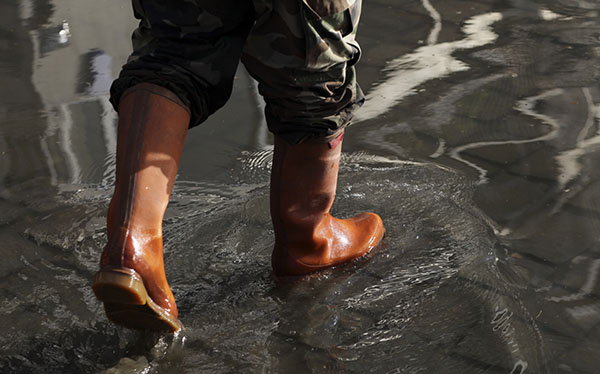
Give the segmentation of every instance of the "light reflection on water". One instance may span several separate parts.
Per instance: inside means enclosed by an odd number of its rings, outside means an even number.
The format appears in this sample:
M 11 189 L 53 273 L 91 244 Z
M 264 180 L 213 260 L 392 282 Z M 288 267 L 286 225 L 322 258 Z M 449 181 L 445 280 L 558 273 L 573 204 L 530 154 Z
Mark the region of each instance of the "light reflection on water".
M 268 212 L 268 179 L 272 154 L 253 84 L 241 70 L 232 102 L 201 128 L 191 132 L 164 226 L 167 270 L 186 330 L 176 337 L 122 330 L 108 323 L 89 286 L 105 241 L 104 217 L 114 179 L 115 116 L 107 100 L 107 83 L 127 54 L 129 42 L 110 35 L 129 34 L 131 24 L 128 13 L 102 36 L 88 27 L 82 14 L 93 14 L 103 26 L 117 17 L 113 8 L 100 4 L 57 4 L 47 1 L 21 3 L 13 12 L 16 32 L 10 36 L 25 52 L 0 65 L 6 84 L 0 91 L 0 115 L 5 124 L 0 131 L 0 232 L 4 262 L 0 264 L 2 348 L 1 371 L 15 372 L 206 373 L 247 372 L 334 373 L 531 373 L 594 372 L 600 328 L 598 226 L 597 151 L 600 117 L 598 4 L 587 2 L 513 2 L 498 9 L 484 1 L 472 5 L 424 0 L 407 4 L 366 4 L 361 31 L 365 53 L 361 78 L 370 101 L 357 117 L 361 123 L 347 132 L 334 214 L 344 216 L 371 209 L 381 213 L 389 233 L 371 261 L 331 270 L 300 284 L 278 284 L 271 278 L 269 261 L 273 235 Z M 395 48 L 377 49 L 376 37 L 390 46 L 410 39 L 413 45 L 400 55 L 385 55 Z M 397 14 L 394 24 L 403 33 L 390 33 L 384 21 Z M 70 37 L 66 43 L 55 42 L 64 28 L 66 18 Z M 15 84 L 10 69 L 33 80 Z M 420 25 L 406 32 L 402 23 Z
M 429 3 L 424 0 L 434 20 L 436 20 L 434 28 L 428 39 L 428 45 L 419 48 L 414 52 L 391 61 L 386 66 L 387 75 L 385 80 L 369 91 L 366 104 L 357 115 L 357 122 L 379 117 L 390 109 L 402 99 L 408 95 L 415 94 L 415 88 L 430 80 L 438 79 L 451 74 L 469 69 L 468 65 L 452 56 L 456 51 L 464 49 L 471 49 L 491 43 L 497 39 L 498 35 L 493 32 L 491 26 L 502 19 L 502 15 L 498 13 L 489 13 L 478 15 L 466 21 L 462 31 L 467 37 L 457 41 L 437 44 L 437 34 L 441 26 L 437 20 L 439 15 Z

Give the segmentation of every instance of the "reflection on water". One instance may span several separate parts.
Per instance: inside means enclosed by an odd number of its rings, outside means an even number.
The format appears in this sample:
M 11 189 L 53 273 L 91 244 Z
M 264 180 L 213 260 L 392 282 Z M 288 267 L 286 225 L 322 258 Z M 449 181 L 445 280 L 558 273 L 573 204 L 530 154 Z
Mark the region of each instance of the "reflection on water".
M 399 101 L 408 95 L 415 93 L 415 88 L 432 79 L 438 79 L 456 72 L 470 69 L 468 65 L 452 56 L 456 51 L 464 49 L 471 49 L 485 45 L 496 40 L 497 36 L 491 29 L 492 24 L 501 20 L 503 15 L 495 12 L 477 15 L 465 21 L 463 29 L 466 38 L 456 41 L 437 44 L 437 36 L 441 29 L 439 14 L 427 1 L 423 0 L 427 10 L 431 12 L 432 18 L 437 22 L 428 38 L 428 45 L 419 48 L 414 52 L 391 61 L 387 64 L 386 69 L 389 73 L 385 80 L 369 91 L 366 104 L 357 115 L 357 121 L 378 117 L 390 109 Z
M 372 260 L 328 271 L 306 282 L 279 285 L 270 276 L 270 258 L 273 236 L 268 209 L 268 182 L 272 150 L 254 83 L 240 70 L 231 102 L 203 126 L 190 132 L 179 176 L 165 220 L 166 267 L 186 330 L 175 337 L 123 330 L 108 323 L 89 286 L 106 238 L 104 217 L 114 180 L 115 114 L 108 103 L 107 88 L 127 55 L 133 20 L 118 0 L 82 4 L 76 1 L 26 0 L 6 7 L 0 18 L 13 31 L 0 35 L 0 75 L 5 83 L 0 88 L 0 239 L 4 260 L 0 265 L 1 372 L 210 373 L 253 372 L 268 373 L 592 373 L 597 370 L 600 329 L 599 173 L 596 168 L 600 135 L 600 26 L 597 21 L 600 5 L 591 1 L 466 2 L 425 0 L 400 4 L 390 1 L 365 4 L 361 29 L 364 57 L 359 70 L 369 101 L 358 117 L 359 124 L 347 132 L 334 214 L 345 217 L 366 209 L 381 213 L 389 233 Z M 20 53 L 7 53 L 14 44 Z

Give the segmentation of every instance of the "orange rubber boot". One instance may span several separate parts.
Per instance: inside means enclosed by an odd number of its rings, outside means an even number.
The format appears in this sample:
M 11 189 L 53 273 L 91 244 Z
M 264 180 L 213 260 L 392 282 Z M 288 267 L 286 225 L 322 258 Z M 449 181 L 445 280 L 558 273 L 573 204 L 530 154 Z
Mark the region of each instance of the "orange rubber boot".
M 369 253 L 381 240 L 385 231 L 381 218 L 375 213 L 363 213 L 348 219 L 339 219 L 332 217 L 329 213 L 333 203 L 336 189 L 343 134 L 331 143 L 306 143 L 291 145 L 284 140 L 276 136 L 271 179 L 271 215 L 275 233 L 275 244 L 272 256 L 272 263 L 274 274 L 279 277 L 292 277 L 306 275 L 323 269 L 352 261 Z
M 115 191 L 109 206 L 107 217 L 108 242 L 101 256 L 100 271 L 95 275 L 92 287 L 97 298 L 103 302 L 107 316 L 113 322 L 132 328 L 174 332 L 182 329 L 174 298 L 166 278 L 163 259 L 162 223 L 173 187 L 190 119 L 188 110 L 170 90 L 152 84 L 142 83 L 131 88 L 123 94 L 119 106 L 119 116 Z

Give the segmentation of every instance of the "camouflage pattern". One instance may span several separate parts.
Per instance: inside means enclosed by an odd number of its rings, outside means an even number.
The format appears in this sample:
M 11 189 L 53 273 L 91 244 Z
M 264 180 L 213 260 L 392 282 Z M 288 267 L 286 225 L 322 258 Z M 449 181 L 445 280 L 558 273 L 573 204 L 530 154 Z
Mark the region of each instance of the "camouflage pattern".
M 126 89 L 141 82 L 153 83 L 167 88 L 174 92 L 192 112 L 190 127 L 196 126 L 225 104 L 231 93 L 233 80 L 240 59 L 250 73 L 259 83 L 259 91 L 266 101 L 266 116 L 269 130 L 293 144 L 310 139 L 329 139 L 349 124 L 354 112 L 364 101 L 364 97 L 356 82 L 354 66 L 360 55 L 360 49 L 355 39 L 361 8 L 360 0 L 133 0 L 134 14 L 141 22 L 133 34 L 133 52 L 111 89 L 111 101 L 117 109 L 120 97 Z

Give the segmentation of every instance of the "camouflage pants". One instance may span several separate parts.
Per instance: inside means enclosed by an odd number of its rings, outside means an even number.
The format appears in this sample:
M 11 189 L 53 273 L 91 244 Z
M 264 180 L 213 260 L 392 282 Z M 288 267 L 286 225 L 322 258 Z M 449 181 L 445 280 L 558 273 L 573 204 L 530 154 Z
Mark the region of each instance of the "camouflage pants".
M 359 58 L 360 50 L 355 38 L 362 0 L 133 0 L 134 15 L 141 21 L 133 34 L 133 52 L 111 88 L 111 101 L 116 109 L 121 95 L 127 88 L 142 82 L 154 83 L 173 91 L 190 110 L 192 116 L 190 127 L 196 126 L 225 104 L 231 93 L 233 80 L 240 58 L 250 74 L 259 82 L 259 91 L 266 101 L 265 112 L 269 130 L 293 144 L 312 138 L 325 139 L 335 136 L 350 123 L 353 113 L 364 102 L 364 97 L 356 82 L 354 66 Z

